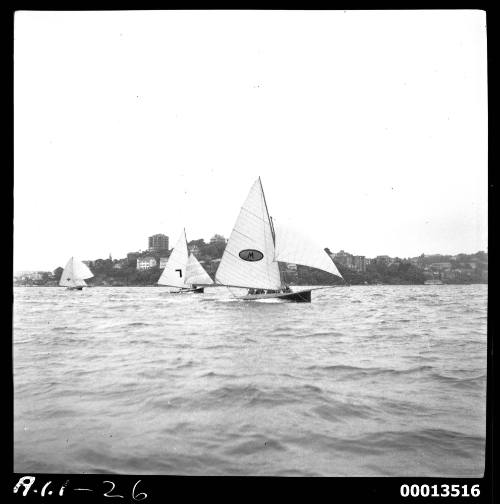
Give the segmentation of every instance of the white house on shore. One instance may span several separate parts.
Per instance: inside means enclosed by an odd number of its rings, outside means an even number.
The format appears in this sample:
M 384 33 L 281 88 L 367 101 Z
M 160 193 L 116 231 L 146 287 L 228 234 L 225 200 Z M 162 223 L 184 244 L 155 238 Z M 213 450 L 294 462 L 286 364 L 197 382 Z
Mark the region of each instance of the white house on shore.
M 42 272 L 34 271 L 21 271 L 16 273 L 15 278 L 17 278 L 24 281 L 29 280 L 35 281 L 42 280 Z
M 147 257 L 137 258 L 137 270 L 144 270 L 152 268 L 156 266 L 157 262 L 155 258 L 150 256 L 145 256 Z

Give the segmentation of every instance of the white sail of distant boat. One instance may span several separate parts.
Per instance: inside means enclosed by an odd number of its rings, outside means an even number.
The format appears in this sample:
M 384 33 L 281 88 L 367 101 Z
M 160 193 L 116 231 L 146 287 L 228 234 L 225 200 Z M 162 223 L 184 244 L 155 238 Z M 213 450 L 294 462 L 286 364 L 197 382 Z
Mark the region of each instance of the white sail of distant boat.
M 188 251 L 185 231 L 183 231 L 169 257 L 166 265 L 158 281 L 158 284 L 172 287 L 185 288 L 186 268 L 188 260 Z
M 213 284 L 213 281 L 201 265 L 193 254 L 189 254 L 187 244 L 186 234 L 184 230 L 171 253 L 166 265 L 158 281 L 158 284 L 178 289 L 173 292 L 192 291 L 199 293 L 203 293 L 203 286 Z
M 210 285 L 214 283 L 212 279 L 208 274 L 203 267 L 191 252 L 186 267 L 186 278 L 185 283 L 191 287 L 201 285 Z
M 240 298 L 247 300 L 271 298 L 279 298 L 290 301 L 311 302 L 311 288 L 293 292 L 285 283 L 279 269 L 279 261 L 305 265 L 325 271 L 341 278 L 342 277 L 335 265 L 324 249 L 292 233 L 284 226 L 280 226 L 278 233 L 269 214 L 260 177 L 252 187 L 241 209 L 216 273 L 216 283 L 230 287 L 249 288 L 248 294 Z
M 85 280 L 93 277 L 94 276 L 87 266 L 82 262 L 71 257 L 65 267 L 60 279 L 59 285 L 71 289 L 81 290 L 85 286 L 87 286 Z

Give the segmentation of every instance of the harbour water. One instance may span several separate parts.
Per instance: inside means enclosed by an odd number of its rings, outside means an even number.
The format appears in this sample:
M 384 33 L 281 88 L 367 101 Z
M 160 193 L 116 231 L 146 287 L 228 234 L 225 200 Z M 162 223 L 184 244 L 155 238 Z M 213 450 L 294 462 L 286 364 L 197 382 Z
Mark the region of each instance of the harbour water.
M 15 288 L 13 331 L 14 401 L 14 468 L 15 472 L 102 473 L 208 475 L 343 476 L 482 476 L 485 447 L 487 285 L 382 286 L 336 288 L 313 291 L 313 303 L 247 302 L 236 300 L 226 288 L 208 289 L 204 295 L 170 295 L 159 287 L 88 288 L 80 292 L 56 288 Z

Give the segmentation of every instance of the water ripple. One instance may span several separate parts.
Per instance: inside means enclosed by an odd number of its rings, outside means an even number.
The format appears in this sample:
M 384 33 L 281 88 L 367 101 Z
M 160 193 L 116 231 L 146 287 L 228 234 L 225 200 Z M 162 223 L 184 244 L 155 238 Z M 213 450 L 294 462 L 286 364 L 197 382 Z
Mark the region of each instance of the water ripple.
M 175 296 L 155 288 L 93 288 L 76 294 L 57 288 L 15 288 L 13 324 L 15 472 L 79 472 L 203 475 L 342 476 L 481 476 L 484 469 L 486 362 L 487 285 L 463 286 L 372 286 L 314 291 L 312 304 L 247 303 L 236 300 L 224 289 L 207 289 L 204 296 Z

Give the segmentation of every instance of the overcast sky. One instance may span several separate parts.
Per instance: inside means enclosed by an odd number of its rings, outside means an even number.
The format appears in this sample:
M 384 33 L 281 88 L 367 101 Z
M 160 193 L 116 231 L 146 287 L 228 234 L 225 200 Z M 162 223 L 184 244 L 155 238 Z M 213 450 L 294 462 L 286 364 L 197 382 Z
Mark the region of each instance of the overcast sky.
M 487 248 L 487 114 L 486 21 L 484 11 L 244 11 L 17 12 L 15 20 L 14 270 L 51 270 L 64 265 L 71 255 L 84 259 L 125 256 L 127 252 L 146 249 L 149 234 L 167 233 L 172 247 L 184 226 L 189 240 L 229 234 L 251 184 L 261 175 L 271 216 L 309 232 L 326 247 L 371 257 L 381 254 L 405 257 L 428 253 L 472 253 Z

